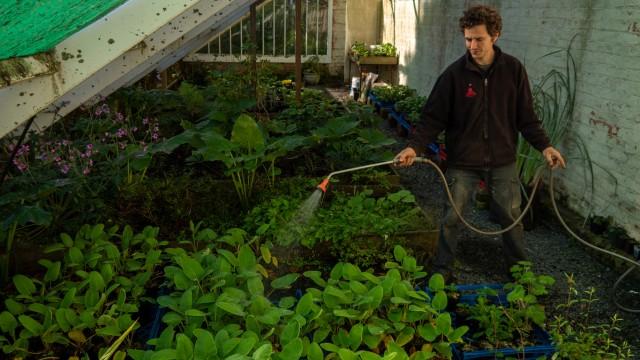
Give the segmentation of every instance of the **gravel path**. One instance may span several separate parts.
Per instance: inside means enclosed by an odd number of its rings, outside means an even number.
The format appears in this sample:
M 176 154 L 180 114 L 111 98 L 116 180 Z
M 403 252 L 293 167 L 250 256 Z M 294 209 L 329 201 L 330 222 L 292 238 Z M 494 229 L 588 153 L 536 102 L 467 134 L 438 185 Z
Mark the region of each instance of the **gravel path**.
M 552 220 L 525 232 L 528 256 L 533 263 L 533 269 L 536 274 L 544 274 L 552 276 L 556 281 L 549 296 L 543 299 L 550 320 L 557 313 L 556 306 L 566 301 L 568 290 L 566 274 L 573 274 L 577 289 L 582 293 L 592 287 L 595 287 L 595 296 L 598 300 L 591 305 L 591 324 L 605 324 L 616 313 L 623 319 L 619 326 L 621 330 L 615 338 L 628 341 L 636 358 L 640 358 L 640 314 L 624 312 L 617 308 L 613 300 L 612 286 L 621 274 L 591 256 L 579 242 L 571 237 L 559 223 Z M 509 280 L 504 268 L 501 239 L 494 236 L 482 236 L 464 227 L 460 234 L 456 275 L 460 284 L 503 283 Z M 412 192 L 423 209 L 437 218 L 441 218 L 445 197 L 440 178 L 431 167 L 418 165 L 410 168 L 398 170 L 404 186 Z M 625 280 L 618 289 L 619 302 L 628 307 L 640 310 L 640 285 L 632 280 Z M 470 222 L 481 229 L 498 229 L 496 225 L 490 221 L 488 210 L 477 209 L 471 203 L 465 215 Z M 407 140 L 401 137 L 384 121 L 381 129 L 398 141 L 393 150 L 398 152 L 405 147 Z M 347 93 L 341 89 L 327 89 L 337 99 L 344 99 Z M 582 313 L 576 309 L 575 315 Z
M 536 274 L 544 274 L 552 276 L 556 281 L 549 296 L 543 300 L 550 319 L 556 312 L 556 305 L 566 301 L 568 290 L 566 274 L 573 274 L 577 290 L 582 292 L 592 287 L 596 290 L 595 297 L 600 299 L 591 306 L 592 320 L 591 324 L 605 324 L 616 311 L 623 320 L 620 325 L 621 330 L 617 337 L 626 339 L 633 347 L 633 354 L 640 354 L 640 315 L 620 311 L 614 303 L 611 289 L 620 274 L 593 258 L 577 240 L 573 239 L 557 221 L 545 223 L 525 232 L 528 256 L 533 263 L 533 269 Z M 465 227 L 460 233 L 456 275 L 460 284 L 501 283 L 510 281 L 504 270 L 504 263 L 502 257 L 502 242 L 500 237 L 479 235 Z M 427 212 L 441 218 L 446 197 L 439 176 L 431 167 L 418 165 L 407 169 L 398 169 L 403 185 L 415 195 L 420 206 Z M 495 230 L 500 228 L 489 220 L 489 211 L 477 208 L 470 203 L 464 216 L 476 227 Z M 640 287 L 631 280 L 624 280 L 618 292 L 622 295 L 619 301 L 627 300 L 622 305 L 634 308 L 640 308 Z M 397 139 L 395 150 L 400 151 L 406 144 L 406 140 L 397 136 L 396 131 L 385 124 L 382 129 Z

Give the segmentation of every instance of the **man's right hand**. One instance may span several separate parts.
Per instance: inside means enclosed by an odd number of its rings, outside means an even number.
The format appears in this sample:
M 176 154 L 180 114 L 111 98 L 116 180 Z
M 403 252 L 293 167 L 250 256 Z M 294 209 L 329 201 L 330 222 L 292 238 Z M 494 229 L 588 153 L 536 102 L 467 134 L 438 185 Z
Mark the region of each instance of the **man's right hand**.
M 415 150 L 410 147 L 408 147 L 404 149 L 399 153 L 398 153 L 394 159 L 395 161 L 395 165 L 401 167 L 407 167 L 412 165 L 417 155 Z

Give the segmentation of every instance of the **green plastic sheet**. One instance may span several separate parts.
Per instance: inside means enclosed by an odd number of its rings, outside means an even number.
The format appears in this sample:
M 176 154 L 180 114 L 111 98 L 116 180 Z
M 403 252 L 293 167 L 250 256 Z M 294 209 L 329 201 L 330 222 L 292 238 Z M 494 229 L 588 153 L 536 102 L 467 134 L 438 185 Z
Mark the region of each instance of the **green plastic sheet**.
M 0 60 L 16 57 L 30 56 L 39 53 L 48 51 L 67 38 L 103 16 L 127 0 L 0 0 Z

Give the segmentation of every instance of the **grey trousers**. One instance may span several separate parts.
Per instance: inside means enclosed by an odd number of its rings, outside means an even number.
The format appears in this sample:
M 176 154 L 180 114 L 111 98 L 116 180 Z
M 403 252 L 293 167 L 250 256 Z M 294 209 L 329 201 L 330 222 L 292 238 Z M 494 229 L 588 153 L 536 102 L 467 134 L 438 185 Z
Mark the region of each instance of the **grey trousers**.
M 515 163 L 503 167 L 479 170 L 465 170 L 452 168 L 448 169 L 446 175 L 455 204 L 464 216 L 464 211 L 480 180 L 484 180 L 487 185 L 491 199 L 490 207 L 497 217 L 502 229 L 507 227 L 522 214 L 520 208 L 521 203 L 520 184 Z M 457 237 L 460 227 L 464 226 L 447 200 L 445 208 L 445 215 L 441 224 L 437 250 L 433 266 L 436 272 L 451 271 L 456 252 L 458 241 Z M 521 223 L 502 235 L 503 241 L 505 263 L 509 267 L 527 258 L 525 250 L 524 233 L 522 223 Z

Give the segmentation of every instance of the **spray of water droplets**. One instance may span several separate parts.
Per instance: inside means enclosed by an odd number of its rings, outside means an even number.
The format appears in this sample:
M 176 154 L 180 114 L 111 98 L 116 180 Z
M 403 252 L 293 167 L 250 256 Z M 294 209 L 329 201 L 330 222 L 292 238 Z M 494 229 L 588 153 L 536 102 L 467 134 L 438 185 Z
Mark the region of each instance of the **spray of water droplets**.
M 316 189 L 309 198 L 304 201 L 292 219 L 280 232 L 278 236 L 280 244 L 285 245 L 289 245 L 295 243 L 299 243 L 304 237 L 307 231 L 307 225 L 318 207 L 320 203 L 323 193 L 320 189 Z

